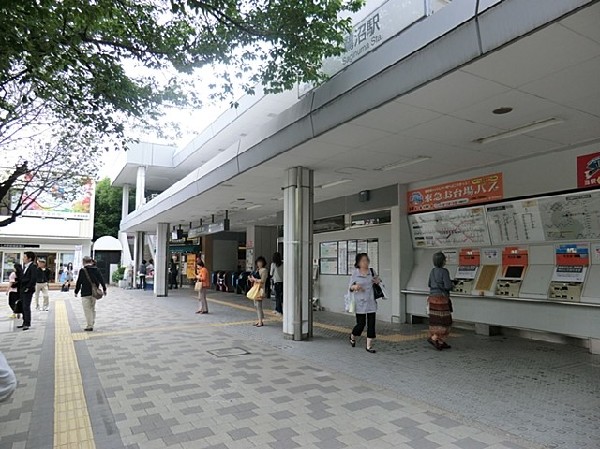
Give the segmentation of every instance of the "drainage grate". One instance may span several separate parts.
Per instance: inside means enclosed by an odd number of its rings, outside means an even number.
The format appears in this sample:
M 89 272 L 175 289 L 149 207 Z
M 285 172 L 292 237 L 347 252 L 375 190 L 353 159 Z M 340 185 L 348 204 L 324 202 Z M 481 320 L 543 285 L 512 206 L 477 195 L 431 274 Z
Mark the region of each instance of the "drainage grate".
M 243 348 L 235 347 L 231 348 L 227 348 L 211 350 L 207 352 L 212 355 L 220 358 L 247 355 L 251 353 Z

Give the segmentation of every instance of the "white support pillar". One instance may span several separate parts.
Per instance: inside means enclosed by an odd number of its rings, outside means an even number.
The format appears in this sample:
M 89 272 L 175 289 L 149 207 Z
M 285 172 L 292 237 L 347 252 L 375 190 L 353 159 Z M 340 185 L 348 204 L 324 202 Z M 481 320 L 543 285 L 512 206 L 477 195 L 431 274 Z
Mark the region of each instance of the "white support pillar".
M 119 237 L 122 247 L 121 266 L 129 266 L 132 262 L 132 257 L 128 243 L 127 234 L 126 232 L 120 232 Z M 122 189 L 122 216 L 121 220 L 125 219 L 129 213 L 129 200 L 130 188 L 129 184 L 125 184 Z
M 144 166 L 139 166 L 137 170 L 136 185 L 136 210 L 140 208 L 145 202 L 145 189 L 146 167 Z
M 298 340 L 309 339 L 312 335 L 312 297 L 313 283 L 312 278 L 313 234 L 313 208 L 314 190 L 313 171 L 303 167 L 296 167 L 287 170 L 287 181 L 284 187 L 284 255 L 285 259 L 284 268 L 284 305 L 283 326 L 284 338 Z
M 164 297 L 168 295 L 168 261 L 169 229 L 170 227 L 168 223 L 160 223 L 157 225 L 156 256 L 154 262 L 154 294 L 159 297 Z
M 129 213 L 129 200 L 130 188 L 129 184 L 124 184 L 122 190 L 122 221 L 126 218 Z
M 134 270 L 134 289 L 138 281 L 137 273 L 143 257 L 144 233 L 139 231 L 135 233 L 134 244 L 134 258 L 133 262 Z

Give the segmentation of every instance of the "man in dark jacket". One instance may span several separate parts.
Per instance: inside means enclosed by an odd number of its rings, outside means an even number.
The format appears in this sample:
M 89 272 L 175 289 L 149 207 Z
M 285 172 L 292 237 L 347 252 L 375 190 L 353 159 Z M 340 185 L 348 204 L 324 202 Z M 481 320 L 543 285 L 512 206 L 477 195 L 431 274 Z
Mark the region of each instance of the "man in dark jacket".
M 19 289 L 22 308 L 23 324 L 17 327 L 23 329 L 24 331 L 29 329 L 31 325 L 31 304 L 34 292 L 35 292 L 37 280 L 37 267 L 35 263 L 36 256 L 35 253 L 29 251 L 24 253 L 23 262 L 23 275 L 21 276 Z
M 92 331 L 95 323 L 96 311 L 95 312 L 96 299 L 92 295 L 92 283 L 98 287 L 102 286 L 105 296 L 107 292 L 107 288 L 102 276 L 97 267 L 93 265 L 93 259 L 87 256 L 83 258 L 83 267 L 79 271 L 75 289 L 75 296 L 76 298 L 81 290 L 82 303 L 87 324 L 85 331 Z

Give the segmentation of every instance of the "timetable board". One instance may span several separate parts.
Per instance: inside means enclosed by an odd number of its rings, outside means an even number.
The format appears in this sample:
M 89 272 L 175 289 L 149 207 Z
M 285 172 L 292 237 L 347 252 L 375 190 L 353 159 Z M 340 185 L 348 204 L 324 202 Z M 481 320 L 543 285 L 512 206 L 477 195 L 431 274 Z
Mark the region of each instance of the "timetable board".
M 578 193 L 504 202 L 486 206 L 433 212 L 410 215 L 409 220 L 414 248 L 440 248 L 538 243 L 586 240 L 600 240 L 600 190 Z

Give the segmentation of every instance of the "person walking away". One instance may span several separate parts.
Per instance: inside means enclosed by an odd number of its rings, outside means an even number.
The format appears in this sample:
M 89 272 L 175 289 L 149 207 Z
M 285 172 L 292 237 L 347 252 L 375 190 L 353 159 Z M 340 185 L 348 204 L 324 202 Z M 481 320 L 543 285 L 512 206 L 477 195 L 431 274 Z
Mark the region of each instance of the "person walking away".
M 17 303 L 19 300 L 19 283 L 20 279 L 23 274 L 23 269 L 20 263 L 15 263 L 13 267 L 13 271 L 9 274 L 9 283 L 7 291 L 9 307 L 10 307 L 13 313 L 10 318 L 20 319 L 21 316 L 20 307 Z
M 442 252 L 438 252 L 433 255 L 433 262 L 434 268 L 431 270 L 428 283 L 430 290 L 430 294 L 427 301 L 428 305 L 429 325 L 429 337 L 427 341 L 438 350 L 449 349 L 452 347 L 446 343 L 452 323 L 452 304 L 450 299 L 450 295 L 453 285 L 449 272 L 445 267 L 446 261 L 446 257 Z
M 0 351 L 0 402 L 7 400 L 13 394 L 16 389 L 17 385 L 17 381 L 14 373 L 7 361 L 4 355 Z
M 275 298 L 275 315 L 283 315 L 283 263 L 281 255 L 279 252 L 273 254 L 272 262 L 270 268 L 270 276 L 273 281 L 274 292 Z
M 169 289 L 178 289 L 178 279 L 179 271 L 177 262 L 173 259 L 171 259 L 169 267 Z
M 97 267 L 93 265 L 93 260 L 90 256 L 83 257 L 83 266 L 79 271 L 75 289 L 75 296 L 76 298 L 81 291 L 82 304 L 86 320 L 86 328 L 83 330 L 89 332 L 93 331 L 96 317 L 96 310 L 95 308 L 97 299 L 92 296 L 92 282 L 99 288 L 102 286 L 105 297 L 107 293 L 107 288 L 100 272 Z
M 43 305 L 41 310 L 45 311 L 49 311 L 49 290 L 48 286 L 51 279 L 51 274 L 50 270 L 46 266 L 46 261 L 43 259 L 38 259 L 37 263 L 38 267 L 37 274 L 37 278 L 35 290 L 35 298 L 36 310 L 40 310 L 39 299 L 40 293 L 42 293 L 43 299 Z
M 22 329 L 24 331 L 29 330 L 31 326 L 31 304 L 36 287 L 37 279 L 37 267 L 35 263 L 36 256 L 34 252 L 28 251 L 24 253 L 23 262 L 23 274 L 19 283 L 19 294 L 22 311 L 22 315 L 23 321 L 21 325 L 17 327 Z
M 253 285 L 253 288 L 257 283 L 260 287 L 259 288 L 262 293 L 258 297 L 254 299 L 254 304 L 256 308 L 258 320 L 255 327 L 264 327 L 264 317 L 263 302 L 265 295 L 265 287 L 268 280 L 269 272 L 266 267 L 267 263 L 264 257 L 261 256 L 256 259 L 256 271 L 248 278 Z
M 369 267 L 370 263 L 369 256 L 365 253 L 360 253 L 356 255 L 354 270 L 350 280 L 349 291 L 354 295 L 356 319 L 356 324 L 350 335 L 350 343 L 353 348 L 356 344 L 356 338 L 361 336 L 366 325 L 367 329 L 367 337 L 366 350 L 370 353 L 377 353 L 373 346 L 376 335 L 376 322 L 377 302 L 374 295 L 373 284 L 379 284 L 380 280 L 376 273 Z
M 138 272 L 140 289 L 145 290 L 146 286 L 147 263 L 146 260 L 142 260 L 141 264 L 140 264 Z
M 210 276 L 208 270 L 205 266 L 204 262 L 200 258 L 195 265 L 197 265 L 196 272 L 196 280 L 200 283 L 201 287 L 198 293 L 199 308 L 196 312 L 196 314 L 208 314 L 207 290 L 210 288 Z

